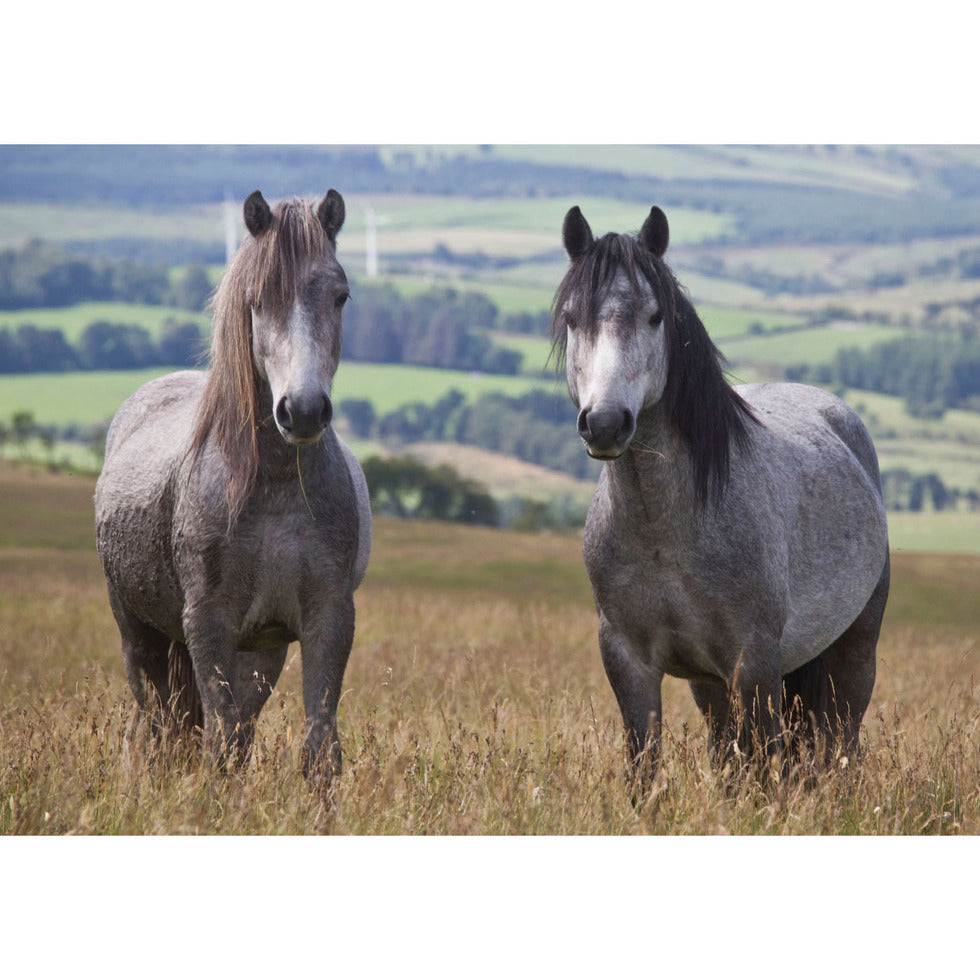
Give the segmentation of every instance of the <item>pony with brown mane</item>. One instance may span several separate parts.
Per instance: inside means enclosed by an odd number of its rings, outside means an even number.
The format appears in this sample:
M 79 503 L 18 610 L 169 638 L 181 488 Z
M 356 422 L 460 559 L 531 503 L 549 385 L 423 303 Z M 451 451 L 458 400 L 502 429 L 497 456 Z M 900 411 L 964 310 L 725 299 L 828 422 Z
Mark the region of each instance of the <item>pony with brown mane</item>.
M 307 773 L 329 780 L 341 767 L 336 711 L 356 625 L 353 594 L 366 572 L 372 523 L 366 483 L 356 459 L 332 430 L 331 386 L 341 353 L 341 316 L 350 288 L 336 256 L 336 236 L 346 216 L 342 196 L 331 188 L 316 208 L 298 198 L 270 207 L 257 190 L 244 203 L 247 238 L 231 262 L 214 296 L 210 370 L 177 372 L 145 384 L 122 405 L 108 431 L 104 466 L 95 491 L 97 541 L 112 610 L 120 631 L 127 676 L 139 710 L 182 731 L 203 727 L 205 748 L 217 759 L 245 760 L 252 744 L 256 720 L 282 671 L 289 642 L 300 641 L 306 729 L 304 763 Z

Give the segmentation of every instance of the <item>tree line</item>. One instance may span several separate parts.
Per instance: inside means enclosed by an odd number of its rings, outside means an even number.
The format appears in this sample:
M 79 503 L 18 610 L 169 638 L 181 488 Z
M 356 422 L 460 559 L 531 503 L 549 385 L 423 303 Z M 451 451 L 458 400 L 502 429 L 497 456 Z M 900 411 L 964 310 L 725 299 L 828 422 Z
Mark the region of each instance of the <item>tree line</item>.
M 204 357 L 205 341 L 196 322 L 172 320 L 166 321 L 157 337 L 153 337 L 143 326 L 98 320 L 88 325 L 75 344 L 69 343 L 61 330 L 24 324 L 13 329 L 0 327 L 0 374 L 14 374 L 87 370 L 124 370 L 159 366 L 192 367 L 200 364 Z
M 41 241 L 32 241 L 22 248 L 0 250 L 0 309 L 20 309 L 69 306 L 84 302 L 110 301 L 169 306 L 196 311 L 203 310 L 213 288 L 206 266 L 199 263 L 188 264 L 173 278 L 167 265 L 154 265 L 129 261 L 117 261 L 73 255 Z
M 495 451 L 583 479 L 596 478 L 600 465 L 585 454 L 576 431 L 574 410 L 564 393 L 536 390 L 514 397 L 496 393 L 485 394 L 468 403 L 463 393 L 453 389 L 432 405 L 414 401 L 384 415 L 377 415 L 369 401 L 349 398 L 340 402 L 336 408 L 358 438 L 375 439 L 394 447 L 422 441 L 456 442 Z
M 544 316 L 501 316 L 497 306 L 481 292 L 434 288 L 414 296 L 403 296 L 390 285 L 354 284 L 352 298 L 345 308 L 343 324 L 343 357 L 356 361 L 395 363 L 512 375 L 520 370 L 523 358 L 519 352 L 498 347 L 486 336 L 485 331 L 527 332 L 542 327 Z
M 830 363 L 818 366 L 794 365 L 786 369 L 786 378 L 820 385 L 862 389 L 902 397 L 908 414 L 921 418 L 940 418 L 947 409 L 958 408 L 980 411 L 980 339 L 936 335 L 931 337 L 909 336 L 876 344 L 866 350 L 853 347 L 838 350 Z

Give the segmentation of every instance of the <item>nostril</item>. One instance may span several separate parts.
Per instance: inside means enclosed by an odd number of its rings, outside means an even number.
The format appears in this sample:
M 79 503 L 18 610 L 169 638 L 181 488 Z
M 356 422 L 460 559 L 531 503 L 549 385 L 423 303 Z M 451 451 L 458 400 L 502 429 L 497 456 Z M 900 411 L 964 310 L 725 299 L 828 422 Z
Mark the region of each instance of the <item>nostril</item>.
M 618 435 L 620 439 L 628 438 L 634 430 L 635 422 L 631 410 L 624 410 L 621 426 Z
M 284 431 L 290 431 L 292 427 L 292 420 L 287 399 L 284 395 L 278 402 L 275 409 L 275 417 L 278 424 Z
M 579 435 L 584 439 L 588 439 L 591 434 L 588 422 L 588 409 L 582 409 L 579 414 L 577 422 L 577 427 Z
M 331 424 L 333 413 L 333 409 L 331 400 L 327 395 L 323 395 L 323 405 L 321 413 L 321 425 L 325 428 Z

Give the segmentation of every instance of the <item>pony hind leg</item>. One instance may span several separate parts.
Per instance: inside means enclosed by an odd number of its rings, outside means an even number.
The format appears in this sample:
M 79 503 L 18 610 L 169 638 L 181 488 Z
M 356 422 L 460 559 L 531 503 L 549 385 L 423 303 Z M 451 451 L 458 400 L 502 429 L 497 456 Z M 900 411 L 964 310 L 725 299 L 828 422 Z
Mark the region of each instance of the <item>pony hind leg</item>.
M 890 582 L 889 561 L 887 557 L 879 582 L 863 610 L 847 630 L 818 657 L 784 677 L 786 725 L 791 732 L 795 754 L 802 759 L 808 751 L 819 765 L 829 765 L 838 752 L 841 756 L 856 757 L 859 753 L 859 730 L 872 695 L 876 674 L 876 650 Z
M 689 685 L 696 704 L 704 718 L 708 729 L 708 744 L 709 754 L 713 767 L 720 770 L 735 757 L 733 750 L 738 738 L 738 729 L 732 693 L 727 684 L 720 680 L 714 681 L 691 681 Z
M 129 685 L 135 699 L 138 711 L 141 716 L 157 709 L 162 712 L 169 699 L 168 654 L 170 641 L 167 636 L 130 614 L 109 589 L 110 605 L 120 632 L 124 665 Z
M 888 556 L 875 590 L 861 613 L 851 625 L 823 654 L 829 679 L 830 715 L 831 725 L 841 744 L 841 750 L 844 755 L 855 757 L 859 756 L 859 733 L 861 724 L 871 698 L 876 677 L 876 651 L 890 584 L 890 562 Z
M 172 654 L 173 644 L 169 637 L 125 612 L 117 612 L 117 604 L 112 603 L 121 635 L 123 659 L 128 682 L 135 700 L 135 708 L 126 737 L 133 741 L 142 727 L 151 740 L 157 750 L 173 736 L 182 733 L 179 716 L 174 712 Z

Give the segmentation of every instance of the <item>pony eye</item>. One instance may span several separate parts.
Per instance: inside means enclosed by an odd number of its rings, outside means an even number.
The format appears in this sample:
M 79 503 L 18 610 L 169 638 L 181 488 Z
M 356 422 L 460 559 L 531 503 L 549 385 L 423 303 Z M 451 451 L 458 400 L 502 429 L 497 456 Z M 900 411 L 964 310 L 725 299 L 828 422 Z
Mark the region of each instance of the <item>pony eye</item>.
M 335 301 L 335 307 L 338 309 L 342 308 L 350 297 L 350 293 L 343 293 L 338 295 Z
M 650 317 L 648 322 L 651 327 L 656 327 L 662 324 L 663 320 L 663 314 L 659 310 Z
M 564 316 L 564 324 L 567 329 L 571 330 L 575 330 L 575 323 L 574 319 L 570 314 L 566 313 Z

